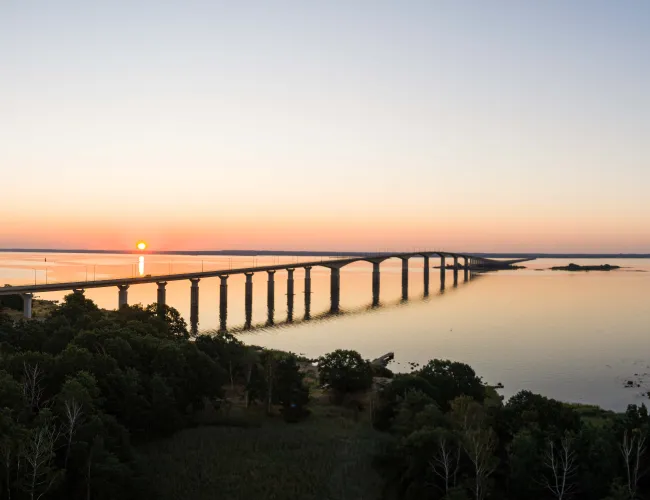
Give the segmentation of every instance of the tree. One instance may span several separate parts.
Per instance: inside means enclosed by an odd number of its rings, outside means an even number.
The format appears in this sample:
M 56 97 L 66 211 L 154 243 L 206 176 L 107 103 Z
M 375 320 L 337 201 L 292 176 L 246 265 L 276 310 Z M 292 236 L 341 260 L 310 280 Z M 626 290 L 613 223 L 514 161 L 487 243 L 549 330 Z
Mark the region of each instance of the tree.
M 523 429 L 514 436 L 507 449 L 508 455 L 510 492 L 517 498 L 538 498 L 542 497 L 538 478 L 544 474 L 541 468 L 541 451 L 538 443 L 538 439 L 527 429 Z
M 457 486 L 457 479 L 460 467 L 461 451 L 462 445 L 456 438 L 454 434 L 448 431 L 441 431 L 438 436 L 436 452 L 433 457 L 430 463 L 432 471 L 443 481 L 445 496 L 449 495 L 450 491 Z
M 369 361 L 363 359 L 358 352 L 351 350 L 337 350 L 318 359 L 319 378 L 322 385 L 326 385 L 341 393 L 353 393 L 369 389 L 372 384 L 372 369 Z
M 43 413 L 40 417 L 41 422 L 29 432 L 26 442 L 21 454 L 24 465 L 23 474 L 22 488 L 31 500 L 40 500 L 62 477 L 63 471 L 58 470 L 53 463 L 55 455 L 55 444 L 59 435 L 59 430 L 49 414 Z
M 162 309 L 158 304 L 154 303 L 147 306 L 144 310 L 153 317 L 161 319 L 166 326 L 167 333 L 174 337 L 188 339 L 190 336 L 186 321 L 182 317 L 178 310 L 167 305 L 162 305 Z M 159 315 L 159 311 L 163 311 L 161 315 Z
M 645 444 L 646 440 L 645 436 L 637 429 L 630 432 L 627 430 L 624 431 L 622 442 L 620 446 L 620 450 L 624 460 L 626 474 L 625 483 L 630 500 L 636 498 L 639 480 L 645 471 L 641 468 L 642 464 L 642 459 L 646 452 L 646 448 Z
M 50 318 L 54 319 L 59 318 L 65 319 L 70 325 L 82 328 L 91 328 L 93 324 L 102 319 L 102 313 L 95 303 L 91 300 L 86 298 L 82 292 L 75 292 L 65 296 L 62 303 L 50 313 Z
M 481 380 L 475 373 L 473 369 L 467 364 L 445 360 L 433 359 L 419 370 L 414 373 L 427 381 L 437 392 L 436 401 L 441 409 L 445 411 L 449 410 L 451 401 L 460 396 L 464 395 L 481 403 L 485 397 L 485 388 Z
M 13 310 L 22 311 L 23 307 L 23 301 L 22 297 L 18 294 L 14 294 L 12 295 L 4 295 L 0 296 L 0 308 L 5 307 Z
M 231 389 L 234 389 L 235 381 L 238 377 L 243 379 L 245 370 L 247 352 L 250 348 L 244 345 L 241 341 L 231 334 L 224 332 L 220 332 L 215 335 L 200 335 L 196 337 L 195 344 L 199 350 L 205 353 L 228 371 L 230 381 Z
M 567 498 L 575 488 L 574 478 L 578 468 L 576 461 L 576 455 L 572 436 L 565 434 L 557 444 L 552 440 L 548 440 L 546 452 L 544 458 L 544 465 L 549 470 L 547 475 L 544 479 L 544 484 L 557 500 L 562 500 Z
M 560 436 L 565 432 L 578 433 L 581 426 L 580 416 L 570 407 L 561 402 L 527 391 L 521 391 L 509 399 L 504 408 L 504 417 L 509 431 L 514 434 L 525 427 L 534 427 L 545 433 Z
M 481 404 L 466 396 L 460 396 L 453 401 L 451 405 L 453 419 L 459 428 L 462 435 L 464 449 L 473 467 L 474 478 L 472 488 L 475 500 L 483 500 L 487 492 L 487 480 L 496 468 L 498 462 L 494 456 L 494 452 L 496 448 L 496 436 L 489 424 L 487 415 Z
M 399 374 L 394 377 L 390 383 L 384 386 L 380 386 L 377 393 L 378 394 L 377 401 L 373 407 L 373 425 L 379 430 L 388 430 L 391 426 L 399 405 L 404 399 L 407 393 L 416 391 L 429 397 L 431 403 L 435 403 L 438 399 L 438 391 L 427 381 L 423 378 L 412 374 Z
M 6 497 L 11 500 L 15 484 L 15 480 L 17 473 L 20 469 L 20 464 L 22 452 L 27 435 L 27 429 L 15 421 L 9 409 L 0 409 L 0 457 L 1 465 L 4 470 L 0 482 L 5 484 L 0 492 L 0 498 L 3 498 L 1 491 L 6 490 Z

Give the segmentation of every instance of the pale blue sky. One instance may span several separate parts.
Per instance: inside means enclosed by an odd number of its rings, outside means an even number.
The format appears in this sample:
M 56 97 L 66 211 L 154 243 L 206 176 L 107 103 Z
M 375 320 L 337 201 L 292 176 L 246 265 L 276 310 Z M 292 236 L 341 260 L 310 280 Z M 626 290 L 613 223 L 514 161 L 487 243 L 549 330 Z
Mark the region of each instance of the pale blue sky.
M 91 221 L 114 234 L 163 240 L 165 245 L 215 248 L 241 246 L 356 247 L 449 245 L 488 250 L 506 248 L 650 251 L 650 95 L 650 1 L 456 1 L 53 1 L 7 0 L 0 5 L 0 219 L 20 217 L 0 234 L 0 247 L 39 244 L 51 246 L 111 246 L 111 240 L 87 236 Z M 299 234 L 284 245 L 282 238 L 254 237 L 267 225 L 294 228 Z M 409 232 L 399 227 L 408 218 Z

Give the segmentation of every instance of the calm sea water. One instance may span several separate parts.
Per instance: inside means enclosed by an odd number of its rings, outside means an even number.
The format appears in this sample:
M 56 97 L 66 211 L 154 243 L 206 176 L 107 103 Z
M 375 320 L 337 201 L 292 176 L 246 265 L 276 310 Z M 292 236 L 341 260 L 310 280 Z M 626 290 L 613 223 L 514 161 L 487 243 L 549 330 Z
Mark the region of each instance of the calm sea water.
M 381 264 L 381 308 L 371 309 L 371 264 L 359 263 L 344 267 L 341 272 L 341 314 L 333 317 L 326 314 L 329 307 L 329 270 L 315 267 L 312 271 L 312 321 L 300 321 L 304 313 L 303 270 L 295 271 L 294 324 L 282 325 L 286 315 L 286 272 L 276 272 L 275 328 L 261 326 L 239 336 L 244 342 L 292 351 L 314 357 L 341 347 L 357 350 L 370 359 L 394 350 L 396 355 L 393 369 L 407 371 L 409 362 L 424 363 L 431 358 L 447 358 L 468 363 L 488 382 L 505 384 L 501 393 L 507 397 L 524 388 L 563 400 L 595 404 L 614 410 L 623 410 L 627 404 L 649 402 L 645 394 L 650 388 L 650 260 L 571 260 L 579 264 L 619 264 L 625 269 L 609 272 L 570 273 L 547 270 L 552 266 L 569 264 L 569 259 L 544 259 L 526 263 L 526 269 L 479 275 L 464 283 L 461 271 L 457 288 L 453 286 L 453 272 L 447 271 L 445 291 L 439 291 L 439 270 L 431 269 L 431 296 L 423 298 L 422 259 L 411 259 L 409 274 L 409 301 L 401 301 L 401 262 L 394 258 Z M 23 284 L 106 278 L 219 269 L 314 260 L 310 258 L 282 257 L 209 257 L 76 254 L 0 253 L 0 284 Z M 200 281 L 200 330 L 218 328 L 219 278 L 209 278 Z M 228 280 L 229 294 L 228 325 L 235 329 L 244 325 L 244 276 L 234 275 Z M 253 324 L 264 325 L 267 317 L 266 272 L 254 275 Z M 167 301 L 189 319 L 190 281 L 168 283 Z M 128 302 L 148 304 L 156 300 L 156 284 L 131 285 Z M 117 288 L 89 289 L 85 294 L 103 308 L 117 307 Z M 61 299 L 66 292 L 40 294 L 43 299 Z M 642 387 L 624 388 L 629 379 Z

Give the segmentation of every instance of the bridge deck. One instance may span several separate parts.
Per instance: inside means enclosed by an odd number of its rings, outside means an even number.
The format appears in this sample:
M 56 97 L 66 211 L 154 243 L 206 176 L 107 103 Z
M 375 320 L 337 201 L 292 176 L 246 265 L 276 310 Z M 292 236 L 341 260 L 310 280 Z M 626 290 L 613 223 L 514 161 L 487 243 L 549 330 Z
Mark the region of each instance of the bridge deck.
M 312 267 L 341 267 L 356 262 L 379 258 L 406 258 L 438 255 L 448 257 L 469 257 L 479 260 L 488 260 L 478 257 L 472 257 L 471 255 L 439 251 L 441 252 L 421 252 L 390 254 L 370 254 L 353 258 L 281 264 L 266 266 L 252 267 L 163 275 L 148 275 L 140 277 L 122 278 L 86 281 L 29 285 L 0 287 L 0 295 L 7 295 L 21 293 L 32 293 L 108 287 L 114 286 L 131 285 L 205 278 L 229 275 Z

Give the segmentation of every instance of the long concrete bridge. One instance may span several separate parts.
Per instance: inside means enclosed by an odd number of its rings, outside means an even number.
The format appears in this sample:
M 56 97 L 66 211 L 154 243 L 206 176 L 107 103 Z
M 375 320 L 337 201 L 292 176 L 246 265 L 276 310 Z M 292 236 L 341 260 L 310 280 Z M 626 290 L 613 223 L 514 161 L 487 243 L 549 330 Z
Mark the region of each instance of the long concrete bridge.
M 434 256 L 440 257 L 440 286 L 444 290 L 448 258 L 452 261 L 454 285 L 458 283 L 458 272 L 463 269 L 465 281 L 472 270 L 487 270 L 508 267 L 512 261 L 500 261 L 451 252 L 435 251 L 431 252 L 396 253 L 388 254 L 370 254 L 334 260 L 294 263 L 211 271 L 125 278 L 19 286 L 0 287 L 0 295 L 20 295 L 23 300 L 24 318 L 31 318 L 33 295 L 39 293 L 68 290 L 80 293 L 89 288 L 118 287 L 118 309 L 128 304 L 128 288 L 133 285 L 149 283 L 158 283 L 157 302 L 159 313 L 163 315 L 166 302 L 166 286 L 169 281 L 189 280 L 191 284 L 190 289 L 190 325 L 193 332 L 197 332 L 199 313 L 199 281 L 203 278 L 220 277 L 219 315 L 220 321 L 220 330 L 227 331 L 228 285 L 227 281 L 230 275 L 245 274 L 245 297 L 246 327 L 250 328 L 252 315 L 253 285 L 252 277 L 256 273 L 264 272 L 268 273 L 267 294 L 269 324 L 273 324 L 273 312 L 275 308 L 275 272 L 280 271 L 287 271 L 287 310 L 289 319 L 293 318 L 294 296 L 294 270 L 304 268 L 305 317 L 309 319 L 311 303 L 311 268 L 316 267 L 324 267 L 330 269 L 330 313 L 339 312 L 340 296 L 340 269 L 347 265 L 357 262 L 368 262 L 372 264 L 372 305 L 378 305 L 380 292 L 380 264 L 388 259 L 397 258 L 402 261 L 402 300 L 408 300 L 409 258 L 423 258 L 424 290 L 425 296 L 429 294 L 429 284 L 430 258 Z

